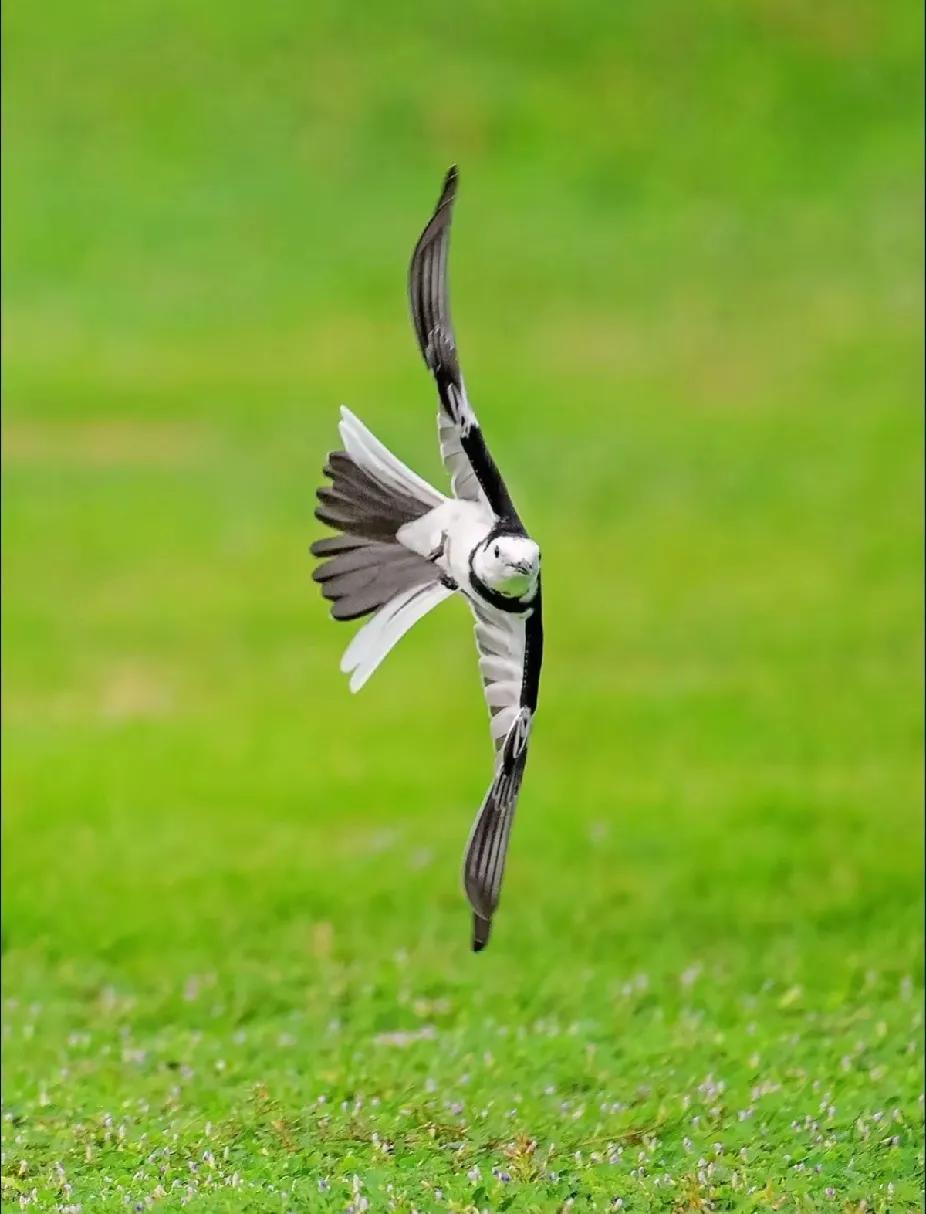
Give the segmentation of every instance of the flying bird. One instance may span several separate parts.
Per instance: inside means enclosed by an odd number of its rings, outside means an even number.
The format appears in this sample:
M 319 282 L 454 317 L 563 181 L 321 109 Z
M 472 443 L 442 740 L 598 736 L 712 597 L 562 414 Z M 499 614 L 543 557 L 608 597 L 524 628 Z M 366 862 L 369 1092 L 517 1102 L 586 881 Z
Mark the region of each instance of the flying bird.
M 407 279 L 411 313 L 419 347 L 439 395 L 438 432 L 441 456 L 451 484 L 451 495 L 439 492 L 400 461 L 346 408 L 341 408 L 339 433 L 344 448 L 329 454 L 323 471 L 330 483 L 318 490 L 317 518 L 340 534 L 317 540 L 310 550 L 320 561 L 313 574 L 337 621 L 372 616 L 351 640 L 340 662 L 352 692 L 358 692 L 410 626 L 445 599 L 462 594 L 475 616 L 475 636 L 495 755 L 492 781 L 476 816 L 465 853 L 464 886 L 473 914 L 472 947 L 476 952 L 486 947 L 498 902 L 512 822 L 526 764 L 530 734 L 537 707 L 543 648 L 540 550 L 523 525 L 468 398 L 458 358 L 448 296 L 448 247 L 459 173 L 454 166 L 447 172 L 437 205 L 414 250 Z

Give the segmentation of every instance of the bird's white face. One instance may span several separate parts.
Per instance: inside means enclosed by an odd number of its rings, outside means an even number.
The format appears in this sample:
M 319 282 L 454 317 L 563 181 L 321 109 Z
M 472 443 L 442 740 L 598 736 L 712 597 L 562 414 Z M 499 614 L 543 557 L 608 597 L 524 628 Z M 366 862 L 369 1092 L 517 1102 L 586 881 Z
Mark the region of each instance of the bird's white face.
M 524 536 L 502 535 L 491 539 L 475 551 L 472 560 L 473 568 L 477 576 L 491 589 L 508 597 L 521 598 L 527 595 L 535 588 L 540 570 L 541 559 L 539 546 L 532 540 Z

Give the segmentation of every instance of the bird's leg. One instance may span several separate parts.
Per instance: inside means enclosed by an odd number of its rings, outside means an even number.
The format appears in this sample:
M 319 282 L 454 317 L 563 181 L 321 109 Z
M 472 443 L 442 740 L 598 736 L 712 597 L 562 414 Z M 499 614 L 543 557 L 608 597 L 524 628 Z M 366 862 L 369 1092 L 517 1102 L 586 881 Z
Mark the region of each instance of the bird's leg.
M 447 542 L 447 531 L 441 533 L 440 543 L 428 554 L 427 559 L 433 563 L 445 555 Z
M 436 546 L 428 556 L 428 560 L 435 564 L 446 554 L 447 542 L 447 535 L 446 531 L 441 534 L 440 544 Z M 456 581 L 447 574 L 443 574 L 440 580 L 445 587 L 452 590 L 458 589 Z

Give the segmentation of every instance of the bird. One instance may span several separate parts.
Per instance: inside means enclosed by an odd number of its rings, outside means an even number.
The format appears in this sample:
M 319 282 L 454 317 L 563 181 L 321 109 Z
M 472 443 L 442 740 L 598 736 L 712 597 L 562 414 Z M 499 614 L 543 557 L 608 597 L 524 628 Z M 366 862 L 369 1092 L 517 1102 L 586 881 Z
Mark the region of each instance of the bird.
M 540 546 L 527 532 L 490 450 L 466 391 L 450 311 L 448 279 L 448 250 L 459 175 L 456 165 L 447 171 L 436 206 L 414 248 L 408 274 L 409 305 L 418 346 L 437 388 L 439 450 L 450 481 L 450 494 L 439 492 L 402 462 L 344 405 L 338 426 L 342 449 L 329 453 L 322 472 L 328 483 L 317 490 L 316 518 L 337 533 L 314 541 L 310 553 L 319 560 L 312 574 L 337 621 L 370 617 L 348 644 L 340 663 L 352 692 L 359 691 L 402 636 L 424 615 L 452 596 L 464 597 L 474 616 L 479 668 L 489 715 L 495 762 L 491 782 L 475 817 L 464 856 L 463 885 L 472 913 L 471 947 L 477 953 L 487 946 L 498 903 L 514 815 L 521 788 L 538 701 L 543 652 L 543 625 Z

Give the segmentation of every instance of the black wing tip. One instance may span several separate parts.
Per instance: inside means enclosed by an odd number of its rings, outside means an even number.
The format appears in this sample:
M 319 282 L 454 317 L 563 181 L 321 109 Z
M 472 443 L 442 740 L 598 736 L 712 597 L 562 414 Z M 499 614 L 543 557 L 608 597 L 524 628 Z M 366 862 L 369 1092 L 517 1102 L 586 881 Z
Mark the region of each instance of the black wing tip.
M 458 166 L 455 162 L 448 169 L 445 175 L 442 190 L 442 198 L 449 193 L 454 193 L 457 187 L 459 176 L 459 170 Z
M 446 281 L 443 266 L 440 271 L 440 280 L 436 283 L 432 281 L 432 272 L 435 265 L 446 257 L 446 247 L 458 179 L 458 169 L 454 163 L 446 172 L 438 201 L 414 248 L 408 270 L 408 291 L 413 323 L 420 349 L 430 369 L 435 370 L 428 352 L 429 341 L 435 329 L 443 325 L 452 339 Z
M 472 951 L 476 954 L 484 950 L 488 944 L 491 930 L 491 920 L 484 918 L 477 913 L 473 913 Z
M 447 171 L 444 177 L 439 198 L 435 206 L 432 218 L 432 222 L 442 211 L 451 207 L 455 199 L 458 185 L 459 172 L 457 165 L 453 163 Z

